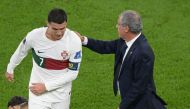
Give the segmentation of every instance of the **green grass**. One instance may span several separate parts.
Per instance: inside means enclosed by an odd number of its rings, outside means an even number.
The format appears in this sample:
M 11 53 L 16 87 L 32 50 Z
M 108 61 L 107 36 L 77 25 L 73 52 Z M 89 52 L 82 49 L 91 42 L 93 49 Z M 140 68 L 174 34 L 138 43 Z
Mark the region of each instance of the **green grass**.
M 10 83 L 6 81 L 4 75 L 6 71 L 6 67 L 10 57 L 13 53 L 22 39 L 31 30 L 45 25 L 48 12 L 54 7 L 60 7 L 66 10 L 68 14 L 68 24 L 70 29 L 75 30 L 84 35 L 98 39 L 108 40 L 117 38 L 117 31 L 115 27 L 118 15 L 123 11 L 127 9 L 137 10 L 142 16 L 144 27 L 143 32 L 146 36 L 154 50 L 156 58 L 155 64 L 154 75 L 158 93 L 168 104 L 168 109 L 190 109 L 190 84 L 189 86 L 190 80 L 190 66 L 190 44 L 188 43 L 190 39 L 189 35 L 190 21 L 190 1 L 188 0 L 108 0 L 22 0 L 18 1 L 8 0 L 1 0 L 0 7 L 0 54 L 0 109 L 6 109 L 7 102 L 12 96 L 17 95 L 28 97 L 28 83 L 32 64 L 31 54 L 27 56 L 21 64 L 15 70 L 15 83 Z M 72 109 L 117 109 L 120 99 L 119 97 L 114 97 L 112 89 L 113 69 L 113 55 L 101 55 L 93 52 L 83 47 L 83 58 L 79 75 L 77 79 L 73 83 L 71 106 Z

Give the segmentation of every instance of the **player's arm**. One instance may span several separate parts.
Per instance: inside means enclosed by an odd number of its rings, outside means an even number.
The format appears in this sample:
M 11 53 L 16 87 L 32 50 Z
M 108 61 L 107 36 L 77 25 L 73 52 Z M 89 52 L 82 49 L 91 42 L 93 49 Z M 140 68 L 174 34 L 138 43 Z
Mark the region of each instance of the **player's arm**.
M 50 91 L 64 86 L 64 84 L 65 84 L 72 81 L 76 79 L 79 71 L 81 61 L 82 57 L 82 47 L 80 42 L 80 44 L 76 44 L 75 42 L 75 48 L 76 48 L 71 54 L 69 61 L 69 66 L 68 70 L 65 74 L 64 77 L 61 77 L 51 81 L 46 82 L 45 85 L 47 91 Z
M 7 71 L 5 75 L 7 80 L 12 81 L 13 81 L 14 77 L 14 70 L 16 67 L 16 66 L 20 64 L 20 63 L 23 59 L 28 53 L 28 52 L 30 49 L 31 48 L 30 43 L 28 38 L 27 37 L 23 39 L 21 43 L 20 43 L 18 47 L 12 56 L 11 55 L 10 61 L 7 67 Z

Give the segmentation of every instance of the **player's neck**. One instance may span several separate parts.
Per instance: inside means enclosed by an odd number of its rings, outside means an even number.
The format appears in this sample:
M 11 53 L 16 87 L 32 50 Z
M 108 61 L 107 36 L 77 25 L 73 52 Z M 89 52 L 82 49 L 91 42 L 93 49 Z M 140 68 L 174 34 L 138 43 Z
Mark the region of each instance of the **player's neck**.
M 45 35 L 49 40 L 56 41 L 52 36 L 52 34 L 48 32 L 48 29 L 45 34 Z

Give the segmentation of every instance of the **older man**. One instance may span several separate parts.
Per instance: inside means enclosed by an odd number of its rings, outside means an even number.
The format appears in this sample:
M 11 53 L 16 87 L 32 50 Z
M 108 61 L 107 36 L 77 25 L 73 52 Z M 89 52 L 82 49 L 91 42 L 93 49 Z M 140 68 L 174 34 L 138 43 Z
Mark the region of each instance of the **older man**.
M 114 40 L 110 41 L 103 41 L 85 37 L 79 35 L 82 41 L 84 46 L 96 52 L 103 54 L 115 54 L 114 74 L 114 78 L 113 85 L 114 93 L 116 96 L 118 91 L 121 96 L 121 101 L 119 107 L 119 109 L 165 109 L 165 106 L 163 106 L 167 104 L 156 94 L 156 90 L 153 78 L 154 56 L 154 55 L 153 51 L 142 32 L 142 23 L 140 15 L 136 12 L 131 10 L 127 10 L 120 14 L 117 25 L 116 24 L 118 31 L 119 35 L 119 39 Z

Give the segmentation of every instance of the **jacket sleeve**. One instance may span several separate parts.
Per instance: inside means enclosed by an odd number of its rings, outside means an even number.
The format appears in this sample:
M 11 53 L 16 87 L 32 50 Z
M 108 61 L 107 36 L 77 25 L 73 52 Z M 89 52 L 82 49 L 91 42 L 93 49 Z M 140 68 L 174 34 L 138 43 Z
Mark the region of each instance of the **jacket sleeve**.
M 132 102 L 138 99 L 139 99 L 139 98 L 145 91 L 147 87 L 148 83 L 148 82 L 153 74 L 152 75 L 153 71 L 154 57 L 149 54 L 145 53 L 141 53 L 141 54 L 136 56 L 137 58 L 134 63 L 133 67 L 134 71 L 134 78 L 133 80 L 130 88 L 126 94 L 126 97 L 121 101 L 120 105 L 120 109 L 128 109 L 128 108 Z
M 31 43 L 29 37 L 27 37 L 23 39 L 21 43 L 20 43 L 18 47 L 12 56 L 11 55 L 10 61 L 7 67 L 7 72 L 13 74 L 14 72 L 14 68 L 15 70 L 16 66 L 20 64 L 20 63 L 23 59 L 28 53 L 28 52 L 31 48 L 31 44 L 29 43 Z
M 87 45 L 83 45 L 86 47 L 98 53 L 103 54 L 111 54 L 116 53 L 117 45 L 118 40 L 106 41 L 97 40 L 90 38 L 88 38 L 88 40 Z
M 48 91 L 54 90 L 62 87 L 66 84 L 70 82 L 71 82 L 76 79 L 79 72 L 80 65 L 82 58 L 82 45 L 80 39 L 78 39 L 78 41 L 70 47 L 73 49 L 70 56 L 69 61 L 69 67 L 67 71 L 64 76 L 51 81 L 49 81 L 45 83 L 46 89 Z

